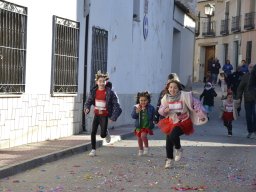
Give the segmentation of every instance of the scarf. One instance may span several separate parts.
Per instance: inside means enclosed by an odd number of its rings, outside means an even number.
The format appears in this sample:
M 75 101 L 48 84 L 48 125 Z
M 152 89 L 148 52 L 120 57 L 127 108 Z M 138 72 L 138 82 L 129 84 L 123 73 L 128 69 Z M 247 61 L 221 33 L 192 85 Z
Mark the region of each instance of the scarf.
M 181 92 L 180 90 L 175 96 L 173 96 L 169 94 L 167 94 L 167 95 L 166 98 L 167 96 L 167 101 L 172 102 L 180 100 Z

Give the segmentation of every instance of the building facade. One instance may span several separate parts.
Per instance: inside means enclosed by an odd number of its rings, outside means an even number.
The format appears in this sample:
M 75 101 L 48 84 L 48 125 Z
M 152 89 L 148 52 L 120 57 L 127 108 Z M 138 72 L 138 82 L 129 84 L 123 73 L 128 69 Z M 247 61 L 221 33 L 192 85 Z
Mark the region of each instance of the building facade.
M 99 70 L 109 73 L 110 79 L 117 94 L 123 111 L 115 126 L 127 125 L 133 122 L 130 116 L 131 110 L 135 102 L 136 92 L 148 90 L 152 93 L 152 104 L 155 104 L 159 93 L 165 84 L 169 73 L 175 72 L 180 75 L 181 81 L 185 82 L 191 75 L 193 70 L 192 60 L 193 56 L 195 23 L 187 8 L 182 3 L 169 1 L 129 0 L 130 1 L 110 0 L 52 0 L 38 1 L 16 0 L 0 1 L 0 148 L 8 148 L 19 145 L 55 139 L 81 133 L 83 131 L 90 131 L 91 123 L 93 114 L 90 113 L 86 118 L 83 114 L 83 105 L 94 83 L 95 73 Z
M 251 50 L 254 50 L 256 45 L 255 37 L 256 33 L 255 28 L 255 0 L 202 0 L 197 3 L 198 18 L 197 23 L 195 47 L 194 70 L 193 81 L 202 81 L 208 70 L 207 64 L 210 58 L 218 58 L 222 67 L 224 65 L 226 60 L 229 59 L 235 71 L 236 69 L 243 59 L 248 63 L 256 63 L 256 54 Z M 205 14 L 209 5 L 213 6 L 213 14 Z

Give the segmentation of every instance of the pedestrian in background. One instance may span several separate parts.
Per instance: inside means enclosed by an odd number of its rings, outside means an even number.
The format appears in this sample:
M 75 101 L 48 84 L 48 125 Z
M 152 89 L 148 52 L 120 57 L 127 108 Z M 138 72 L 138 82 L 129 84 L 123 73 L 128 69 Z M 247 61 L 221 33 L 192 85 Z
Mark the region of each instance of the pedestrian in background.
M 240 66 L 240 71 L 244 73 L 245 74 L 249 72 L 248 65 L 246 62 L 246 60 L 242 60 L 240 65 L 241 67 Z
M 239 99 L 237 96 L 237 89 L 239 85 L 239 84 L 241 81 L 242 77 L 244 74 L 241 70 L 241 66 L 238 66 L 235 72 L 232 73 L 228 78 L 228 86 L 231 90 L 233 93 L 233 98 L 237 100 L 238 99 Z M 240 98 L 240 105 L 238 106 L 237 111 L 237 115 L 240 116 L 241 106 L 242 98 Z
M 215 59 L 211 61 L 210 65 L 210 69 L 211 75 L 212 84 L 215 85 L 217 84 L 217 77 L 219 73 L 219 68 L 220 70 L 221 66 L 218 59 L 216 57 Z
M 218 96 L 217 95 L 217 94 L 214 89 L 211 83 L 210 82 L 206 83 L 206 84 L 202 93 L 200 96 L 200 102 L 203 98 L 203 105 L 206 110 L 208 118 L 209 120 L 209 114 L 212 110 L 212 109 L 214 106 L 214 97 Z
M 220 87 L 221 87 L 221 91 L 222 95 L 221 99 L 224 99 L 227 94 L 227 86 L 228 82 L 227 75 L 223 72 L 225 71 L 221 71 L 218 76 L 218 77 L 217 81 Z
M 247 138 L 255 138 L 256 136 L 256 117 L 255 104 L 256 96 L 254 90 L 249 87 L 250 74 L 254 66 L 254 64 L 250 64 L 248 67 L 249 69 L 249 73 L 244 74 L 239 85 L 237 89 L 237 97 L 241 99 L 243 95 L 244 99 L 244 104 L 246 120 L 247 125 L 247 129 L 248 133 Z
M 166 137 L 166 151 L 167 159 L 165 164 L 165 168 L 169 168 L 173 165 L 173 160 L 178 161 L 181 159 L 183 150 L 181 147 L 180 136 L 184 134 L 188 135 L 192 134 L 194 130 L 192 122 L 190 116 L 190 110 L 192 110 L 191 101 L 192 95 L 191 97 L 191 92 L 180 91 L 182 90 L 182 86 L 180 82 L 176 80 L 171 80 L 165 88 L 165 93 L 161 101 L 161 105 L 159 109 L 159 113 L 166 118 L 171 122 L 170 130 Z M 175 149 L 175 158 L 174 155 L 174 147 Z
M 103 73 L 102 74 L 99 70 L 95 76 L 95 78 L 96 86 L 93 87 L 87 100 L 84 105 L 84 112 L 86 116 L 90 111 L 91 105 L 94 105 L 94 116 L 92 124 L 91 137 L 91 141 L 92 149 L 90 153 L 89 152 L 89 156 L 95 156 L 96 154 L 96 136 L 98 127 L 100 124 L 101 130 L 101 137 L 104 138 L 107 143 L 111 142 L 111 137 L 108 130 L 108 119 L 110 119 L 110 122 L 114 121 L 118 120 L 117 119 L 120 115 L 122 111 L 119 104 L 118 99 L 115 93 L 108 87 L 106 87 L 106 80 L 108 79 L 108 75 Z
M 147 155 L 148 155 L 149 151 L 149 148 L 147 135 L 153 135 L 153 130 L 154 126 L 153 119 L 154 121 L 155 108 L 150 104 L 151 100 L 151 97 L 148 91 L 144 92 L 141 92 L 137 93 L 136 104 L 133 108 L 131 115 L 134 120 L 135 118 L 135 128 L 134 132 L 137 137 L 139 150 L 138 155 L 138 156 Z
M 237 109 L 236 111 L 237 105 L 237 101 L 236 103 L 233 99 L 233 94 L 232 92 L 228 92 L 226 98 L 227 99 L 222 100 L 222 103 L 220 108 L 221 112 L 221 117 L 223 121 L 224 126 L 226 127 L 228 132 L 228 136 L 232 136 L 232 121 L 237 119 Z
M 226 76 L 227 77 L 232 74 L 233 67 L 231 63 L 230 64 L 230 60 L 226 60 L 225 64 L 223 65 L 222 69 L 224 72 Z

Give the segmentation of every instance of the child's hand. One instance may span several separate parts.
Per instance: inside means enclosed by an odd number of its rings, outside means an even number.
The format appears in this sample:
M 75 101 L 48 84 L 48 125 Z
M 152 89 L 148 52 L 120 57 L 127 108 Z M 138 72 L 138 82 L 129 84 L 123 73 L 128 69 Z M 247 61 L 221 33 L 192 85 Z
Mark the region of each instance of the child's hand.
M 86 115 L 89 113 L 89 109 L 84 109 L 85 116 Z
M 141 105 L 137 105 L 136 108 L 136 113 L 139 113 L 142 109 Z
M 170 111 L 169 107 L 168 107 L 164 109 L 164 112 L 167 113 Z

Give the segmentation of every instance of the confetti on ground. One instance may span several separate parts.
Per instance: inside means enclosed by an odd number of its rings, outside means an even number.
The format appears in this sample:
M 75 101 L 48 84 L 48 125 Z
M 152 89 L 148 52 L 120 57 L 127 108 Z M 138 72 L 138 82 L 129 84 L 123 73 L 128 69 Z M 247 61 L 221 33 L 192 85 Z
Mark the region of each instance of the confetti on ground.
M 208 188 L 204 186 L 200 186 L 198 187 L 173 187 L 171 188 L 177 191 L 190 191 L 188 190 L 193 191 L 202 191 Z

